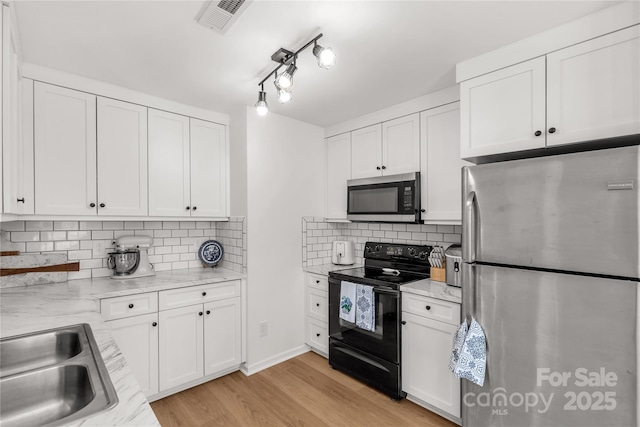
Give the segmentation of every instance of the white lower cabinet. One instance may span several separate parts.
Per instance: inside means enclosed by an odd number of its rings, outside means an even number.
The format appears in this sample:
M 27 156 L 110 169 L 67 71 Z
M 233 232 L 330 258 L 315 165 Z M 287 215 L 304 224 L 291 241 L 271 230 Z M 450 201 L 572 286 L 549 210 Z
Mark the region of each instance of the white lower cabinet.
M 108 321 L 111 332 L 141 388 L 146 397 L 159 393 L 158 375 L 158 313 L 153 313 L 123 319 Z
M 316 352 L 326 357 L 328 353 L 328 277 L 324 275 L 306 273 L 305 278 L 306 287 L 305 292 L 306 307 L 305 312 L 305 342 Z
M 159 312 L 159 318 L 161 327 L 159 341 L 160 377 L 160 392 L 197 379 L 204 375 L 203 354 L 204 338 L 203 309 L 202 305 L 196 305 Z
M 403 293 L 402 330 L 402 375 L 403 389 L 407 394 L 407 398 L 418 403 L 426 403 L 427 408 L 457 422 L 460 421 L 461 408 L 460 395 L 460 380 L 451 373 L 448 368 L 451 352 L 453 337 L 457 329 L 459 316 L 459 304 L 420 296 Z M 435 302 L 440 306 L 451 305 L 450 309 L 444 312 L 458 313 L 458 317 L 452 319 L 451 323 L 435 320 L 430 312 Z M 404 311 L 412 304 L 405 304 L 406 298 L 411 298 L 416 310 Z M 423 301 L 419 306 L 424 313 L 418 311 L 415 301 Z
M 241 364 L 241 299 L 238 297 L 204 304 L 205 315 L 204 320 L 204 375 L 210 375 Z

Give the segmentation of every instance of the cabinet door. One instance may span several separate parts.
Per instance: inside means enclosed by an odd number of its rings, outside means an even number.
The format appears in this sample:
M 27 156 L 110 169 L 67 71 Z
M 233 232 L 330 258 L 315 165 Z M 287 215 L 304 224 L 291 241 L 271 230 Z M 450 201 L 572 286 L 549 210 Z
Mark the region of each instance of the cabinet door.
M 326 143 L 327 151 L 327 212 L 326 217 L 330 219 L 346 219 L 347 211 L 347 182 L 351 177 L 351 133 L 344 133 L 327 139 Z
M 191 306 L 159 312 L 160 331 L 159 336 L 159 366 L 160 370 L 159 380 L 160 392 L 203 377 L 203 305 Z
M 460 380 L 453 375 L 448 369 L 453 338 L 457 328 L 456 326 L 425 318 L 405 312 L 402 312 L 402 319 L 407 323 L 403 325 L 402 334 L 402 347 L 403 391 L 450 414 L 455 417 L 460 417 Z
M 204 375 L 211 375 L 226 369 L 239 366 L 241 362 L 241 301 L 239 297 L 204 304 L 205 313 L 204 328 L 204 356 L 205 370 Z
M 11 24 L 9 6 L 2 6 L 2 110 L 2 174 L 4 207 L 2 212 L 22 215 L 24 206 L 23 179 L 23 147 L 21 117 L 21 103 L 22 99 L 21 88 L 21 73 L 15 31 Z
M 360 129 L 351 132 L 351 175 L 353 179 L 373 177 L 382 175 L 382 124 L 375 125 Z
M 109 326 L 112 334 L 141 388 L 143 392 L 147 397 L 158 393 L 158 323 L 158 313 L 144 315 L 106 322 Z
M 421 205 L 425 212 L 421 215 L 424 221 L 430 221 L 461 222 L 461 167 L 471 164 L 460 159 L 460 117 L 459 102 L 425 111 L 421 113 Z
M 96 206 L 96 96 L 82 92 L 38 82 L 34 82 L 35 109 L 34 113 L 35 189 L 35 214 L 84 215 L 96 215 L 97 211 Z
M 106 98 L 98 97 L 97 102 L 97 150 L 98 172 L 98 213 L 102 215 L 147 215 L 147 107 Z
M 191 216 L 198 217 L 223 217 L 228 216 L 226 207 L 227 193 L 227 160 L 226 127 L 223 125 L 190 118 L 191 183 Z
M 149 137 L 148 152 L 149 160 L 149 216 L 190 216 L 190 164 L 189 141 L 189 117 L 157 110 L 148 109 Z
M 554 52 L 547 56 L 547 145 L 551 146 L 640 133 L 640 27 L 636 26 Z M 551 133 L 550 128 L 555 128 L 555 132 Z
M 535 59 L 465 81 L 460 84 L 461 112 L 461 158 L 468 158 L 545 147 L 545 57 L 540 57 Z M 540 135 L 536 136 L 538 130 Z
M 415 172 L 420 170 L 420 141 L 419 128 L 420 124 L 419 113 L 410 115 L 382 123 L 382 143 L 383 175 L 390 175 Z

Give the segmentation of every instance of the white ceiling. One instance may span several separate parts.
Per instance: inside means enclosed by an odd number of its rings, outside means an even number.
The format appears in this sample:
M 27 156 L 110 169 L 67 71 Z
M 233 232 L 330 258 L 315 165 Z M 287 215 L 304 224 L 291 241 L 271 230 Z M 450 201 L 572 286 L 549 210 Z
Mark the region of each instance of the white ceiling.
M 271 111 L 320 126 L 328 126 L 445 88 L 455 84 L 455 63 L 521 39 L 617 3 L 610 1 L 268 1 L 255 0 L 224 36 L 201 26 L 194 20 L 204 1 L 18 1 L 16 8 L 25 61 L 69 72 L 187 104 L 227 113 L 242 105 L 251 105 L 256 102 L 259 81 L 277 65 L 269 58 L 280 46 L 295 51 L 319 32 L 325 33 L 319 44 L 332 47 L 338 56 L 337 65 L 328 71 L 318 68 L 309 48 L 299 58 L 292 103 L 278 105 L 272 81 L 266 84 Z

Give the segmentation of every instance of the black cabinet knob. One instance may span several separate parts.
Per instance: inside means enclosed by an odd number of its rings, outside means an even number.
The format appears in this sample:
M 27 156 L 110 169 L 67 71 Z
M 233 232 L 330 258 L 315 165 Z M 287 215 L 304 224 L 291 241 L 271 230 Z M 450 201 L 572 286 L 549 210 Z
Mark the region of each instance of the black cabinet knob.
M 431 308 L 431 306 L 427 305 L 426 308 L 426 310 L 430 310 Z
M 536 136 L 541 136 L 542 134 L 542 132 L 538 130 L 539 131 L 537 131 L 533 134 Z
M 199 312 L 199 316 L 202 316 L 203 314 L 203 312 Z
M 320 337 L 321 334 L 320 333 L 316 333 L 316 336 L 319 337 Z
M 100 203 L 99 207 L 100 205 L 100 208 L 104 208 L 106 205 L 104 203 Z
M 131 310 L 134 306 L 134 304 L 129 304 L 128 306 Z
M 206 292 L 202 292 L 202 296 L 206 296 L 208 294 Z
M 382 168 L 383 170 L 386 169 L 386 166 L 383 165 Z
M 209 310 L 207 310 L 206 313 L 208 315 L 212 312 Z
M 554 127 L 550 127 L 552 128 L 549 128 L 548 132 L 550 133 L 554 133 L 556 132 L 556 128 Z
M 381 167 L 379 166 L 376 167 L 377 170 L 381 170 Z
M 24 203 L 25 203 L 25 199 L 23 198 L 19 198 L 18 197 L 17 202 Z
M 401 321 L 401 324 L 404 325 L 408 322 L 405 321 Z
M 316 283 L 319 284 L 320 282 L 320 280 L 316 280 Z
M 154 327 L 158 326 L 157 325 L 157 322 L 153 322 L 152 325 Z
M 90 203 L 89 207 L 90 206 L 92 208 L 93 208 L 97 205 L 94 203 Z
M 191 209 L 190 206 L 185 206 L 187 207 L 184 209 L 189 210 Z
M 191 209 L 194 211 L 198 208 L 195 206 Z
M 318 306 L 316 307 L 320 307 L 320 304 L 319 303 L 315 304 Z

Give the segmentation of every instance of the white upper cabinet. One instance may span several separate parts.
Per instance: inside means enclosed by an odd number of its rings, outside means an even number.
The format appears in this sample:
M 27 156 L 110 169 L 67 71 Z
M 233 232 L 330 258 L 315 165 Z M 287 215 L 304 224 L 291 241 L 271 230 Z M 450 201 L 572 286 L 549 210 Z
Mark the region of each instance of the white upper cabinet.
M 98 97 L 97 102 L 97 150 L 98 172 L 98 214 L 103 215 L 147 215 L 147 107 L 106 98 Z
M 470 158 L 514 151 L 545 147 L 545 57 L 540 57 L 460 83 L 461 121 L 461 158 Z
M 423 210 L 422 219 L 426 222 L 461 224 L 461 168 L 471 164 L 460 159 L 460 116 L 459 101 L 443 106 L 425 111 L 420 114 L 421 154 L 421 205 Z
M 34 109 L 35 131 L 34 137 L 35 151 L 35 214 L 72 215 L 96 215 L 97 191 L 96 182 L 96 96 L 91 94 L 51 85 L 35 82 L 34 89 L 35 105 Z
M 148 109 L 149 132 L 148 151 L 149 159 L 149 216 L 189 216 L 191 207 L 190 202 L 190 162 L 189 139 L 189 117 L 153 109 Z
M 326 143 L 327 151 L 327 208 L 326 217 L 329 219 L 346 219 L 347 211 L 347 182 L 351 177 L 351 133 L 345 133 L 327 139 Z
M 419 113 L 414 114 L 392 120 L 382 123 L 382 175 L 391 175 L 415 172 L 420 169 L 420 124 Z
M 636 26 L 569 47 L 547 55 L 547 145 L 559 145 L 585 141 L 640 133 L 640 27 Z M 551 134 L 551 128 L 556 130 Z
M 382 124 L 377 124 L 356 130 L 351 132 L 351 173 L 352 179 L 357 179 L 378 176 L 382 175 Z
M 218 124 L 190 118 L 190 151 L 191 161 L 190 165 L 191 175 L 191 217 L 226 217 L 227 159 L 226 134 L 226 126 Z

